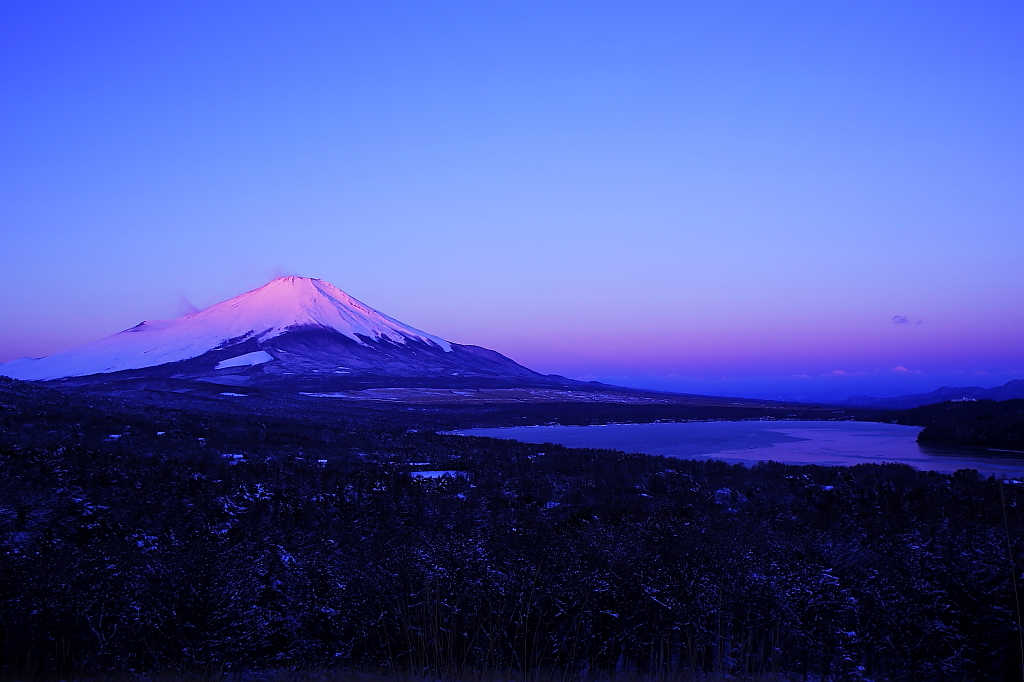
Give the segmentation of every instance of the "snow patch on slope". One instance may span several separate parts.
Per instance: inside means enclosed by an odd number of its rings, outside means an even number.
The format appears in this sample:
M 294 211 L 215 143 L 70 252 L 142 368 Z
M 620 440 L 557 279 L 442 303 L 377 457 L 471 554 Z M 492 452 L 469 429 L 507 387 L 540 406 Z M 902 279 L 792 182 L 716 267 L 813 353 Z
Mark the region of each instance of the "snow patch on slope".
M 298 277 L 282 277 L 274 280 L 264 286 L 185 317 L 173 320 L 147 321 L 129 329 L 91 343 L 39 359 L 23 358 L 0 365 L 0 374 L 21 380 L 45 380 L 145 368 L 194 358 L 212 350 L 253 338 L 262 343 L 294 328 L 315 327 L 332 330 L 365 345 L 367 340 L 404 344 L 411 340 L 433 346 L 448 352 L 453 349 L 447 341 L 404 324 L 377 311 L 322 280 Z
M 249 353 L 218 362 L 214 369 L 220 369 L 243 366 L 253 366 L 272 361 L 276 359 L 264 350 Z

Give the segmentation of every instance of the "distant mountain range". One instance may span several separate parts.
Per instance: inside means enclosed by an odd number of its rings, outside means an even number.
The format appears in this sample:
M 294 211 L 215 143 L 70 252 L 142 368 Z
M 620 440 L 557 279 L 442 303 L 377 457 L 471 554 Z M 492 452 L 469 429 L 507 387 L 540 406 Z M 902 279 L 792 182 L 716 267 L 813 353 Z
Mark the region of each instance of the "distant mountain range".
M 457 387 L 550 387 L 587 386 L 584 382 L 537 373 L 492 350 L 476 346 L 456 344 L 414 328 L 369 307 L 325 281 L 301 277 L 282 277 L 254 290 L 180 319 L 146 322 L 102 339 L 43 358 L 23 358 L 0 365 L 0 375 L 31 381 L 59 381 L 76 384 L 133 380 L 137 385 L 159 378 L 208 382 L 232 386 L 258 386 L 324 391 L 386 386 Z
M 893 398 L 875 398 L 867 396 L 854 396 L 837 404 L 843 405 L 889 409 L 909 409 L 921 406 L 948 401 L 961 401 L 986 400 L 1001 401 L 1017 399 L 1024 399 L 1024 380 L 1013 380 L 1001 386 L 987 389 L 979 387 L 942 387 L 930 393 L 909 395 Z

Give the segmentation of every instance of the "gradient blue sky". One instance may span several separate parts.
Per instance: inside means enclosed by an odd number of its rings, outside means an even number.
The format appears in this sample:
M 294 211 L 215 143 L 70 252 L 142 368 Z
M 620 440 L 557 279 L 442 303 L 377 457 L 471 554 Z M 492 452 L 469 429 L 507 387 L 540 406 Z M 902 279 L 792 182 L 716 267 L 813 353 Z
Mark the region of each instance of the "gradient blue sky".
M 858 393 L 892 395 L 953 385 L 993 385 L 1024 376 L 1024 6 L 1018 2 L 536 2 L 280 2 L 4 2 L 0 6 L 0 360 L 48 354 L 154 318 L 177 317 L 289 273 L 323 278 L 394 317 L 454 341 L 492 347 L 539 371 L 680 390 L 768 397 L 839 398 Z

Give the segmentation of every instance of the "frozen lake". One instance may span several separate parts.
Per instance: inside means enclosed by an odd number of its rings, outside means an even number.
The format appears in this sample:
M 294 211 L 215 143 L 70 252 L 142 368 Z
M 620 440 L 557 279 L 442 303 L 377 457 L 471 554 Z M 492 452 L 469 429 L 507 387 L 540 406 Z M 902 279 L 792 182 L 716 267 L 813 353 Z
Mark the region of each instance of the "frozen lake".
M 786 463 L 851 466 L 864 463 L 901 462 L 923 470 L 952 472 L 958 469 L 973 468 L 984 474 L 1024 476 L 1024 454 L 970 449 L 937 447 L 917 444 L 918 427 L 868 422 L 837 421 L 741 421 L 737 422 L 709 422 L 599 425 L 595 426 L 535 426 L 460 430 L 458 434 L 510 439 L 531 443 L 555 443 L 569 447 L 606 448 L 628 452 L 696 459 L 712 459 L 750 464 L 770 460 Z

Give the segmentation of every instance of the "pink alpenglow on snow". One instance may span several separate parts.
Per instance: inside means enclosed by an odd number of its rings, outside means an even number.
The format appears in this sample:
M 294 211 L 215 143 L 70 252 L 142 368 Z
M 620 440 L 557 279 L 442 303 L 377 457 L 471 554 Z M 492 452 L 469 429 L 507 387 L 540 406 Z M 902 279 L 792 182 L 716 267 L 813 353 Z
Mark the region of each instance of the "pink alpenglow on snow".
M 194 358 L 225 345 L 249 339 L 265 341 L 297 328 L 321 328 L 335 331 L 360 343 L 365 339 L 403 344 L 410 340 L 435 346 L 446 351 L 452 351 L 449 342 L 406 325 L 360 302 L 329 283 L 316 279 L 300 277 L 281 277 L 263 286 L 193 314 L 174 320 L 148 321 L 100 340 L 38 359 L 23 358 L 0 365 L 0 375 L 23 380 L 45 380 L 145 368 Z M 271 359 L 258 352 L 244 356 L 246 365 L 258 364 Z

